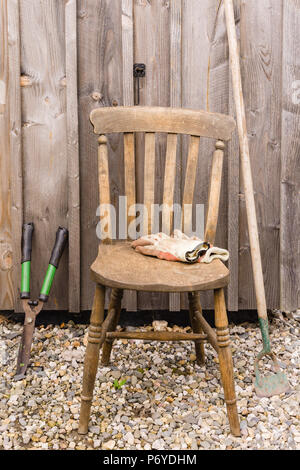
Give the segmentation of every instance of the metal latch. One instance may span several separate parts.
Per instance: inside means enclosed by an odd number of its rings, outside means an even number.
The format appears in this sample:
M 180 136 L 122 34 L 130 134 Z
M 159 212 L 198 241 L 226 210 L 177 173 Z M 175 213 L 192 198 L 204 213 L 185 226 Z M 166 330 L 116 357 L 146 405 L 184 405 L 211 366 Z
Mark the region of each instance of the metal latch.
M 135 93 L 136 97 L 135 104 L 138 105 L 139 105 L 140 101 L 140 78 L 141 78 L 145 77 L 146 73 L 146 65 L 142 63 L 135 63 L 133 67 L 133 75 L 135 79 L 136 77 L 136 83 L 135 88 L 136 92 Z

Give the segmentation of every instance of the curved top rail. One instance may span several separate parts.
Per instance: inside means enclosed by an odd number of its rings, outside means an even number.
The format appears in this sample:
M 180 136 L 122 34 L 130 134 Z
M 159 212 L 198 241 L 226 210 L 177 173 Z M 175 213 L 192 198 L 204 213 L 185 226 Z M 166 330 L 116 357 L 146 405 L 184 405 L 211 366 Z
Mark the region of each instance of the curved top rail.
M 118 133 L 141 132 L 150 132 L 183 134 L 213 138 L 225 141 L 230 140 L 231 135 L 235 128 L 235 121 L 231 116 L 215 113 L 211 113 L 201 110 L 193 110 L 180 108 L 162 107 L 144 107 L 140 106 L 124 107 L 102 107 L 93 110 L 90 115 L 90 119 L 94 127 L 95 134 Z

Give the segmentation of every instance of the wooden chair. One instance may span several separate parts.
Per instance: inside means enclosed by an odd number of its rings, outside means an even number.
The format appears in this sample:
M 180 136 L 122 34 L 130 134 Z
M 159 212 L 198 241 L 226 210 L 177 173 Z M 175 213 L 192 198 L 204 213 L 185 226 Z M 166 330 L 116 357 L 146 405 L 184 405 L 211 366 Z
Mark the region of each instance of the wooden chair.
M 112 241 L 108 239 L 99 245 L 98 255 L 91 267 L 91 275 L 96 284 L 96 288 L 91 317 L 84 367 L 82 397 L 79 430 L 80 435 L 87 433 L 94 385 L 98 364 L 100 347 L 102 347 L 102 365 L 108 365 L 113 342 L 116 338 L 139 339 L 158 341 L 172 341 L 187 340 L 195 342 L 197 362 L 202 364 L 205 358 L 204 342 L 208 341 L 218 353 L 221 375 L 231 432 L 236 436 L 241 435 L 235 395 L 233 366 L 230 345 L 227 314 L 223 290 L 229 281 L 229 271 L 220 260 L 215 260 L 210 264 L 197 263 L 190 265 L 178 262 L 170 262 L 142 255 L 131 248 L 129 241 Z M 224 141 L 229 141 L 236 124 L 229 116 L 185 109 L 150 107 L 118 107 L 116 108 L 100 108 L 92 111 L 90 118 L 96 134 L 100 134 L 98 156 L 100 204 L 110 203 L 110 187 L 109 180 L 107 134 L 114 133 L 124 133 L 125 192 L 127 197 L 128 207 L 136 202 L 135 185 L 135 157 L 134 132 L 145 132 L 144 189 L 144 204 L 150 209 L 154 201 L 155 179 L 155 133 L 167 133 L 167 145 L 163 200 L 166 205 L 172 206 L 175 183 L 176 166 L 177 134 L 190 134 L 190 139 L 182 204 L 192 204 L 196 179 L 200 137 L 217 139 L 213 155 L 207 215 L 206 219 L 205 240 L 214 244 L 218 216 L 224 149 Z M 119 319 L 123 289 L 142 291 L 169 292 L 188 292 L 190 317 L 193 333 L 157 332 L 115 332 Z M 214 300 L 216 333 L 203 318 L 199 297 L 199 291 L 210 290 L 214 290 Z M 104 320 L 105 287 L 113 288 L 107 314 Z M 151 234 L 151 215 L 144 223 Z M 162 213 L 163 224 L 166 218 Z

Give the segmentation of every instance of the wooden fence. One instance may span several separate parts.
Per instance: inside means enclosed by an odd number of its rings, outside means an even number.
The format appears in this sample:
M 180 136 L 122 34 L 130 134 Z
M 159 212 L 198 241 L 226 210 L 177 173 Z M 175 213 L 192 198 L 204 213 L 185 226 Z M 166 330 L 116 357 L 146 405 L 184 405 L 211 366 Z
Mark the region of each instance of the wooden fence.
M 134 105 L 133 63 L 146 63 L 146 77 L 141 80 L 140 103 L 144 105 L 178 106 L 234 114 L 223 3 L 218 0 L 24 0 L 0 0 L 1 11 L 0 76 L 0 310 L 19 309 L 18 290 L 20 279 L 20 235 L 23 221 L 33 221 L 35 225 L 32 270 L 32 291 L 37 295 L 43 278 L 58 225 L 68 226 L 70 233 L 69 251 L 62 259 L 47 308 L 77 311 L 91 309 L 93 286 L 89 274 L 89 267 L 97 252 L 97 141 L 89 121 L 89 112 L 98 106 Z M 268 308 L 295 309 L 299 306 L 300 266 L 299 222 L 300 84 L 300 0 L 241 0 L 235 2 L 237 28 L 239 32 L 242 70 L 261 245 Z M 238 143 L 236 134 L 227 151 L 217 244 L 230 250 L 231 283 L 227 295 L 229 310 L 255 309 L 255 303 L 242 181 L 240 177 Z M 183 299 L 152 294 L 127 295 L 127 309 L 178 309 L 186 306 Z M 205 203 L 207 195 L 211 149 L 206 142 L 200 149 L 204 158 L 197 175 L 197 203 Z M 115 137 L 111 143 L 113 184 L 112 191 L 114 200 L 122 193 L 122 177 L 119 160 L 122 150 L 122 141 Z M 183 141 L 181 162 L 176 194 L 180 197 L 185 169 L 185 146 Z M 163 178 L 165 143 L 162 137 L 159 141 L 159 176 Z M 143 178 L 142 165 L 137 165 L 138 178 L 137 193 L 142 194 Z M 207 294 L 203 298 L 204 307 L 211 308 L 211 298 Z M 137 141 L 137 153 L 141 144 Z

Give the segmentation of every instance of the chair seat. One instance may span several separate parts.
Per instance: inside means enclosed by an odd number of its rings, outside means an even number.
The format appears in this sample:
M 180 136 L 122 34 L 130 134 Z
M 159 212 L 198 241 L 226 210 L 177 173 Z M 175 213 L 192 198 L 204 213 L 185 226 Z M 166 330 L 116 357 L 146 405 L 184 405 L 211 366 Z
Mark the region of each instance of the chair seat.
M 226 287 L 229 281 L 229 271 L 226 267 L 220 260 L 216 259 L 209 264 L 200 263 L 190 264 L 162 260 L 136 252 L 130 245 L 130 242 L 117 242 L 112 244 L 100 244 L 97 258 L 91 266 L 91 275 L 93 280 L 98 283 L 108 287 L 142 291 L 169 292 L 181 292 L 202 291 Z

